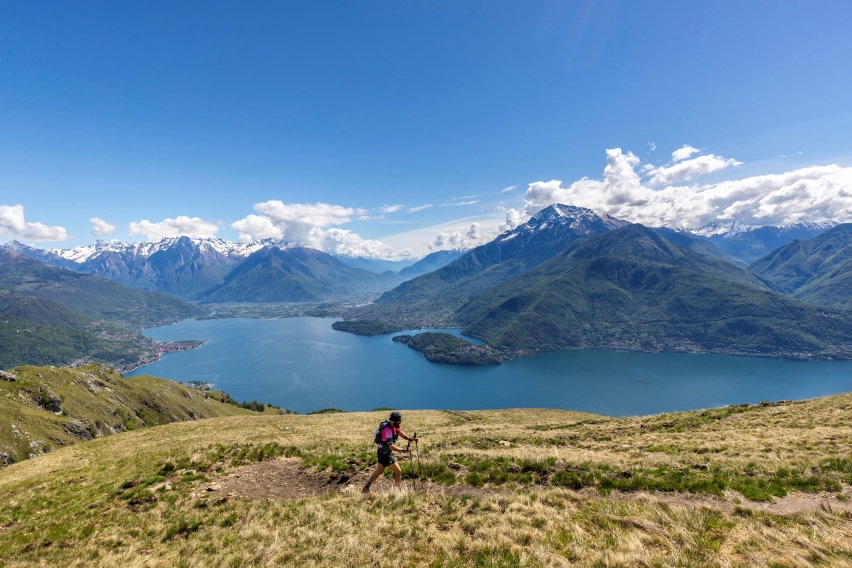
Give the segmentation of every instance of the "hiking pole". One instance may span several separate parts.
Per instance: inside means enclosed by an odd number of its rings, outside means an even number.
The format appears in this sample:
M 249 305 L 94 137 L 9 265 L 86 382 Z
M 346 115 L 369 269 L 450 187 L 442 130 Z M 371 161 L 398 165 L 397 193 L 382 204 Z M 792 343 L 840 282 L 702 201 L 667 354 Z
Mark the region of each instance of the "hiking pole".
M 415 491 L 414 467 L 413 458 L 411 451 L 411 441 L 409 437 L 406 452 L 409 456 L 410 466 L 410 474 L 412 481 L 412 490 Z
M 423 483 L 422 468 L 420 458 L 419 445 L 419 441 L 415 431 L 415 447 L 417 458 L 417 465 L 418 473 L 420 477 L 421 481 L 421 490 Z

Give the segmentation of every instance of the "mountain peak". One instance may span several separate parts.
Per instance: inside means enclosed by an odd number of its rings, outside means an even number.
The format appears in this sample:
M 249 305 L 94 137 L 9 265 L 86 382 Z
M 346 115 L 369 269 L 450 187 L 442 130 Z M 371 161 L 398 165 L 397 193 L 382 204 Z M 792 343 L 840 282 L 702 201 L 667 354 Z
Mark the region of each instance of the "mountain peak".
M 578 235 L 587 235 L 601 232 L 601 229 L 610 230 L 631 224 L 630 223 L 587 208 L 564 204 L 555 203 L 543 209 L 537 213 L 528 221 L 507 234 L 502 240 L 509 240 L 521 233 L 538 232 L 549 229 L 553 231 L 563 231 L 567 229 Z
M 30 246 L 17 240 L 10 240 L 10 241 L 0 246 L 3 250 L 9 250 L 19 252 L 19 251 L 32 249 L 33 247 Z

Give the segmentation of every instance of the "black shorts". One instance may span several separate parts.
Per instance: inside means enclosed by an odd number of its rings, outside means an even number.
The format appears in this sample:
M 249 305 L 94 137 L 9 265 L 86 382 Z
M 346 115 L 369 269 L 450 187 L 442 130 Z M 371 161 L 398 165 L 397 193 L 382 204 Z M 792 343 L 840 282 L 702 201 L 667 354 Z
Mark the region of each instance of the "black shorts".
M 387 467 L 396 462 L 395 458 L 389 450 L 385 451 L 380 448 L 377 451 L 378 463 L 386 467 Z

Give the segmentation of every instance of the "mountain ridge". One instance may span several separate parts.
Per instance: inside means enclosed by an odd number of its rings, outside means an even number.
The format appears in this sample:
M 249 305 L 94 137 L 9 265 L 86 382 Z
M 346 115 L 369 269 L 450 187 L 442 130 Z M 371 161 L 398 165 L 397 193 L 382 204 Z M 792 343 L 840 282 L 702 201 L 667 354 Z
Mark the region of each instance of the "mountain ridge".
M 774 283 L 783 291 L 799 299 L 813 303 L 843 308 L 852 308 L 852 222 L 837 226 L 809 239 L 797 239 L 782 246 L 748 266 L 753 272 Z

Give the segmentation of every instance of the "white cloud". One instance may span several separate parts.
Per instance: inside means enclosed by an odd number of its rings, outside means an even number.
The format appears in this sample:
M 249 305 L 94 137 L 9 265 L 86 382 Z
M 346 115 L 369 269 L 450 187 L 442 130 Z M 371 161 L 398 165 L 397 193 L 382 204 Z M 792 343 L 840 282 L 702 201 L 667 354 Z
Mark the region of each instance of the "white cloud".
M 650 141 L 648 143 L 649 153 L 652 152 L 653 152 L 657 149 L 657 145 L 654 142 Z
M 260 215 L 251 214 L 231 224 L 232 228 L 238 231 L 240 242 L 248 242 L 265 238 L 273 238 L 291 244 L 317 249 L 328 253 L 352 256 L 363 256 L 377 258 L 399 258 L 407 255 L 407 251 L 398 251 L 380 241 L 365 239 L 350 230 L 335 228 L 351 221 L 352 215 L 364 220 L 380 219 L 384 216 L 369 216 L 365 209 L 351 208 L 325 203 L 304 204 L 300 203 L 286 204 L 279 200 L 273 200 L 255 204 L 254 208 Z M 394 209 L 402 206 L 386 206 L 381 209 Z
M 409 213 L 413 213 L 424 210 L 433 206 L 433 204 L 429 203 L 427 203 L 422 205 L 409 208 L 408 211 Z
M 273 223 L 268 217 L 251 214 L 246 217 L 231 224 L 231 228 L 238 231 L 238 238 L 239 242 L 246 243 L 269 238 L 276 239 L 281 239 L 284 233 L 277 227 Z
M 57 226 L 47 226 L 39 222 L 26 222 L 23 205 L 0 205 L 0 234 L 14 239 L 18 239 L 30 242 L 41 242 L 62 241 L 69 238 L 65 228 Z
M 379 211 L 383 213 L 393 213 L 399 211 L 402 207 L 403 206 L 398 204 L 396 205 L 386 205 L 379 208 Z
M 466 201 L 459 201 L 450 203 L 442 204 L 441 205 L 442 207 L 453 206 L 460 206 L 471 205 L 479 203 L 479 201 L 477 200 L 470 200 Z
M 513 230 L 515 228 L 524 222 L 524 220 L 520 212 L 514 209 L 509 209 L 506 213 L 506 217 L 504 223 L 499 226 L 498 231 L 501 233 Z
M 89 219 L 93 226 L 92 227 L 91 234 L 96 237 L 102 237 L 113 236 L 115 232 L 116 226 L 104 220 L 97 217 Z
M 175 218 L 168 218 L 156 223 L 146 220 L 129 223 L 129 232 L 130 236 L 143 235 L 150 241 L 157 241 L 165 238 L 181 236 L 186 236 L 196 238 L 207 238 L 215 236 L 218 229 L 217 225 L 197 217 L 179 216 Z
M 606 150 L 607 160 L 603 180 L 583 178 L 564 187 L 560 179 L 530 183 L 525 196 L 525 214 L 530 215 L 553 203 L 563 203 L 590 208 L 619 218 L 652 226 L 666 224 L 696 228 L 716 220 L 735 221 L 752 225 L 783 225 L 804 221 L 852 221 L 852 168 L 835 165 L 809 167 L 785 173 L 756 176 L 708 184 L 668 186 L 661 188 L 653 188 L 643 185 L 636 171 L 639 161 L 632 153 L 617 148 Z
M 297 234 L 301 231 L 308 231 L 313 227 L 322 228 L 349 223 L 351 215 L 365 215 L 368 211 L 324 203 L 306 204 L 299 203 L 285 204 L 279 200 L 272 200 L 261 203 L 255 204 L 253 209 L 268 217 L 277 225 L 284 225 L 289 232 Z M 287 240 L 299 240 L 293 238 Z
M 676 150 L 672 153 L 672 162 L 678 162 L 682 160 L 686 159 L 699 152 L 700 150 L 689 145 L 684 144 L 684 146 Z M 656 147 L 654 145 L 654 150 Z
M 311 243 L 312 247 L 329 253 L 350 256 L 361 256 L 373 258 L 398 258 L 411 255 L 409 250 L 398 251 L 380 241 L 364 239 L 358 235 L 346 229 L 331 228 L 325 231 L 318 232 L 315 240 Z
M 720 156 L 709 154 L 678 162 L 673 165 L 656 168 L 649 170 L 647 174 L 651 176 L 650 183 L 657 185 L 662 185 L 680 181 L 689 181 L 693 176 L 706 174 L 726 168 L 730 166 L 736 166 L 742 163 L 732 159 L 727 159 Z
M 512 185 L 504 188 L 500 191 L 500 193 L 504 193 L 512 191 L 518 187 L 517 185 Z
M 480 224 L 476 222 L 470 224 L 466 232 L 455 231 L 438 233 L 428 247 L 431 250 L 462 249 L 468 249 L 477 246 L 483 242 L 483 238 L 480 231 Z

